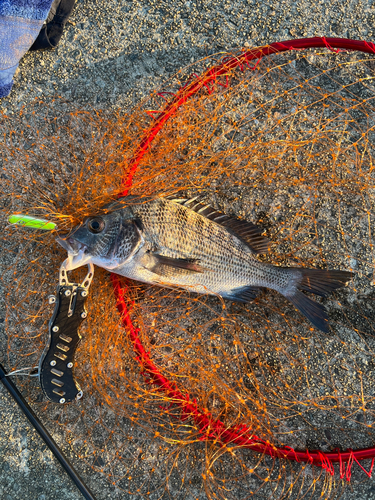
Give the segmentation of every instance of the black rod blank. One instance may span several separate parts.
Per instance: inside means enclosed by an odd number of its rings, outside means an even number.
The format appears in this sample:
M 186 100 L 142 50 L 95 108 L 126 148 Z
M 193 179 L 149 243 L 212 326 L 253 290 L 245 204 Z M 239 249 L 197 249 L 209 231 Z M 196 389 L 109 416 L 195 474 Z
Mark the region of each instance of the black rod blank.
M 30 422 L 49 448 L 78 488 L 86 500 L 95 500 L 94 496 L 88 488 L 70 463 L 64 455 L 52 437 L 28 404 L 13 382 L 13 381 L 8 378 L 5 370 L 0 363 L 0 380 L 24 413 Z

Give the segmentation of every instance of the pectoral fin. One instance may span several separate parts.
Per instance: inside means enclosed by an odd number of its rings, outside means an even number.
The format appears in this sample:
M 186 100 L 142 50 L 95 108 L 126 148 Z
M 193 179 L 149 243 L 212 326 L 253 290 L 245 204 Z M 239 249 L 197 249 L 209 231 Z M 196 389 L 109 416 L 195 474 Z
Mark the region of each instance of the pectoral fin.
M 168 257 L 155 253 L 149 253 L 145 255 L 147 255 L 147 262 L 145 267 L 153 273 L 158 274 L 162 276 L 169 275 L 175 271 L 177 275 L 178 274 L 197 273 L 202 273 L 205 269 L 200 266 L 198 259 L 188 259 L 174 258 Z

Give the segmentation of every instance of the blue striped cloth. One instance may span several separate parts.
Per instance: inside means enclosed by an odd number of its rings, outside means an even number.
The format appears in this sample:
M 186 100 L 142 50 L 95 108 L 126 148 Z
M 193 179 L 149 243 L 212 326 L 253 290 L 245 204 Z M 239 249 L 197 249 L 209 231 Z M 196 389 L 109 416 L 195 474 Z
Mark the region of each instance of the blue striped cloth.
M 7 96 L 10 92 L 13 82 L 13 77 L 22 56 L 26 53 L 37 37 L 48 14 L 53 0 L 0 0 L 0 98 Z

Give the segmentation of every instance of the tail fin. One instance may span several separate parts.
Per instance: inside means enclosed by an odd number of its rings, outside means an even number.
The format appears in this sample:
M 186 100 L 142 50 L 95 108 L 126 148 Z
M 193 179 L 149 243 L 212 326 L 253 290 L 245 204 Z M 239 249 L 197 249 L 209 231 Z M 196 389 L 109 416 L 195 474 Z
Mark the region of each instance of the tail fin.
M 314 326 L 326 333 L 329 333 L 328 316 L 324 306 L 311 299 L 299 290 L 310 292 L 323 297 L 335 290 L 343 286 L 353 277 L 353 273 L 345 271 L 332 271 L 316 269 L 306 269 L 300 268 L 298 271 L 299 279 L 295 279 L 295 287 L 294 292 L 290 292 L 285 295 L 301 313 L 305 315 Z

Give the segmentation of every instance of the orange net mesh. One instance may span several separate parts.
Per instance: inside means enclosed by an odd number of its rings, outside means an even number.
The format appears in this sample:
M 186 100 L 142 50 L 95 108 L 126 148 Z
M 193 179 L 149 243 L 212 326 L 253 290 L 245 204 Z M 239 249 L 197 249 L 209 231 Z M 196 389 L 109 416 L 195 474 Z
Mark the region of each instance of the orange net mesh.
M 255 436 L 272 449 L 342 451 L 374 446 L 375 405 L 374 400 L 374 283 L 375 171 L 373 166 L 375 113 L 374 57 L 355 52 L 334 53 L 323 49 L 269 55 L 252 66 L 230 69 L 187 99 L 166 121 L 136 168 L 130 194 L 196 196 L 220 210 L 263 226 L 272 243 L 269 255 L 259 258 L 277 265 L 349 270 L 356 274 L 349 286 L 322 300 L 329 312 L 331 332 L 327 335 L 314 329 L 282 296 L 268 289 L 249 305 L 121 280 L 132 323 L 153 366 L 179 391 L 177 396 L 155 384 L 116 308 L 116 298 L 109 274 L 97 268 L 88 303 L 88 317 L 81 330 L 84 338 L 77 353 L 75 374 L 85 394 L 80 402 L 62 408 L 44 402 L 36 382 L 17 381 L 37 404 L 42 421 L 57 424 L 70 450 L 96 474 L 105 476 L 119 490 L 146 497 L 168 494 L 173 498 L 248 498 L 253 495 L 278 498 L 292 491 L 295 498 L 312 496 L 317 489 L 327 496 L 338 494 L 343 484 L 342 477 L 350 478 L 352 468 L 339 463 L 336 476 L 322 454 L 320 467 L 282 460 L 241 447 L 232 436 L 224 444 L 211 424 L 206 427 L 185 404 L 187 400 L 212 422 L 222 422 L 221 432 L 235 428 L 239 435 Z M 7 266 L 1 278 L 5 299 L 6 315 L 5 338 L 8 370 L 37 365 L 45 344 L 51 310 L 45 298 L 56 290 L 59 266 L 65 257 L 52 235 L 6 225 L 6 216 L 14 212 L 29 213 L 56 222 L 60 231 L 68 229 L 122 192 L 145 129 L 151 128 L 164 104 L 186 81 L 189 70 L 183 70 L 174 80 L 124 115 L 75 109 L 71 102 L 36 103 L 16 116 L 2 116 L 3 254 Z M 210 58 L 197 64 L 197 73 L 214 63 Z M 365 476 L 359 468 L 353 469 L 354 481 L 361 481 Z M 372 461 L 361 463 L 368 472 Z

